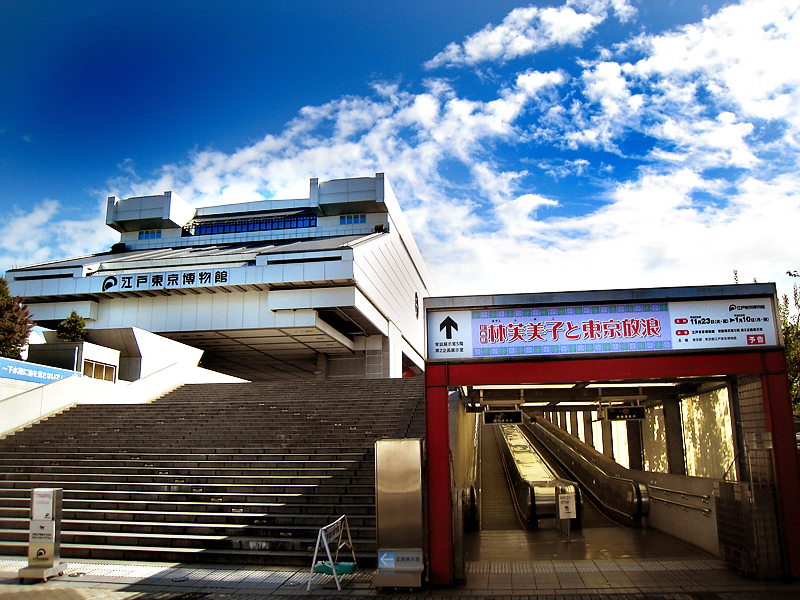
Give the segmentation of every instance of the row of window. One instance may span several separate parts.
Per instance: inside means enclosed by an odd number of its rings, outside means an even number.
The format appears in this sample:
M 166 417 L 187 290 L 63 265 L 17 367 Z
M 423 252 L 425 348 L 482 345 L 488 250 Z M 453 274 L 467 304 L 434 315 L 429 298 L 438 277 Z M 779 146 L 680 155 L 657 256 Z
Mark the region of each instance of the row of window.
M 116 368 L 113 366 L 88 360 L 85 360 L 83 364 L 83 376 L 113 382 L 117 379 L 115 375 Z
M 183 228 L 183 236 L 252 232 L 316 227 L 318 218 L 314 215 L 292 215 L 280 217 L 267 217 L 238 220 L 229 220 L 200 223 L 191 223 Z M 366 224 L 366 214 L 340 215 L 340 225 Z M 162 230 L 141 230 L 138 235 L 138 240 L 156 239 L 161 238 Z
M 340 215 L 340 225 L 348 225 L 355 224 L 366 223 L 366 214 L 353 214 L 351 215 Z
M 318 219 L 313 215 L 293 215 L 281 217 L 268 217 L 240 220 L 229 220 L 189 224 L 184 229 L 184 235 L 202 235 L 249 232 L 316 227 Z

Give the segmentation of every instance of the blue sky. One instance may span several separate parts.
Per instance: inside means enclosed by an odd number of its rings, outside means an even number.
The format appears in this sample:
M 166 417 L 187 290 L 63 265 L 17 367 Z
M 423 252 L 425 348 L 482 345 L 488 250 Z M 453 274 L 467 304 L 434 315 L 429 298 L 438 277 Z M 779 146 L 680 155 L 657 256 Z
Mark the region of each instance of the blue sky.
M 785 271 L 800 268 L 800 67 L 800 0 L 697 3 L 691 0 L 574 0 L 528 3 L 492 0 L 374 2 L 370 1 L 168 2 L 0 0 L 0 269 L 104 250 L 119 238 L 104 223 L 105 198 L 175 191 L 197 206 L 274 197 L 307 197 L 309 177 L 326 179 L 387 173 L 433 276 L 437 295 L 501 293 L 733 283 L 735 269 L 741 282 L 774 280 L 785 293 L 793 283 Z

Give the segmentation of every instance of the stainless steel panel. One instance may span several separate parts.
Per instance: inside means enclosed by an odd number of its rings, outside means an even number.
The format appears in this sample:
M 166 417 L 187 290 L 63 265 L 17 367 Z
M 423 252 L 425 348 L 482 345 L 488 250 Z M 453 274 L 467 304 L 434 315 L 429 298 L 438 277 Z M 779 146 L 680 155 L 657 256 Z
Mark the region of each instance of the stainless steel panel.
M 421 439 L 399 439 L 397 440 L 380 440 L 376 442 L 375 456 L 376 466 L 376 496 L 377 542 L 378 549 L 387 548 L 423 548 L 422 464 Z

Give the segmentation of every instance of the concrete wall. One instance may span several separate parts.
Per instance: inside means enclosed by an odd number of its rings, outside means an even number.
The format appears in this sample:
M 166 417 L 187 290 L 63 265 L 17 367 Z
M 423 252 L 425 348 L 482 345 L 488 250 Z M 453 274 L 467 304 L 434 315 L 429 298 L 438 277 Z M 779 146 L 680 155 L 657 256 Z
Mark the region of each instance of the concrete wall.
M 4 378 L 0 378 L 0 400 L 25 392 L 43 385 L 42 383 L 33 382 Z
M 647 484 L 650 495 L 650 511 L 646 521 L 649 526 L 684 540 L 716 556 L 720 555 L 714 494 L 714 479 L 657 473 L 648 473 L 631 471 L 631 477 L 640 482 Z

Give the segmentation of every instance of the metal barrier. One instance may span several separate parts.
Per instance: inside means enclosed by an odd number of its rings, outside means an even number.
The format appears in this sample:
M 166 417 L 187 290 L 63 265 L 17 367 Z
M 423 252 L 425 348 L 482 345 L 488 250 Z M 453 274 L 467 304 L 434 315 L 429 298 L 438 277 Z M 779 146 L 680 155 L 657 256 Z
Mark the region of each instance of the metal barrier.
M 309 591 L 315 573 L 320 573 L 333 575 L 338 590 L 341 590 L 339 574 L 353 574 L 357 565 L 349 528 L 346 516 L 341 516 L 335 521 L 319 530 L 312 562 L 307 589 Z M 349 548 L 353 557 L 353 562 L 337 562 L 339 551 L 343 548 Z M 324 548 L 328 562 L 316 562 L 320 548 Z M 335 549 L 332 555 L 331 550 L 332 545 Z M 347 537 L 346 541 L 343 540 L 345 532 Z
M 496 436 L 511 485 L 512 496 L 521 521 L 529 529 L 537 529 L 539 518 L 559 518 L 559 494 L 573 494 L 575 505 L 574 515 L 570 516 L 571 528 L 579 528 L 581 519 L 581 500 L 580 491 L 576 483 L 560 478 L 541 455 L 531 444 L 518 425 L 498 425 Z

